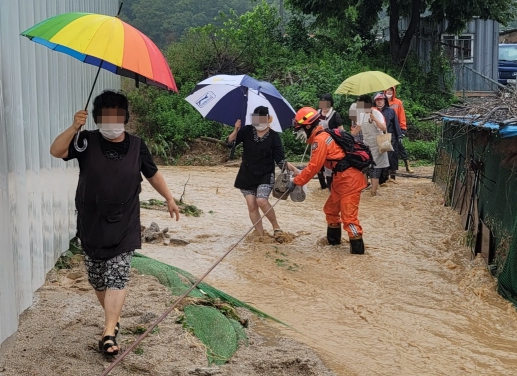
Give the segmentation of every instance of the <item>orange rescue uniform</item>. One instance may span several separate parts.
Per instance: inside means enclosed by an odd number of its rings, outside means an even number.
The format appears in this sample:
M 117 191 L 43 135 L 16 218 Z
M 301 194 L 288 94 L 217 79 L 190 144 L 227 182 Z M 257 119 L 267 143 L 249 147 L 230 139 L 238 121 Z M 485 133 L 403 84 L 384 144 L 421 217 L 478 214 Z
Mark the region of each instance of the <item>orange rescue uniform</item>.
M 344 171 L 334 174 L 331 192 L 329 197 L 323 208 L 328 225 L 342 223 L 344 229 L 348 234 L 350 238 L 353 238 L 362 235 L 363 231 L 358 219 L 359 205 L 361 192 L 366 186 L 366 182 L 362 172 L 354 168 L 349 168 Z M 312 145 L 312 154 L 308 164 L 294 180 L 295 184 L 301 186 L 306 184 L 321 170 L 322 166 L 332 169 L 338 161 L 344 158 L 345 154 L 341 147 L 335 143 L 331 136 L 323 131 L 322 127 L 319 125 L 314 128 L 310 138 L 306 142 Z
M 402 101 L 396 97 L 396 91 L 394 86 L 392 89 L 393 90 L 393 94 L 392 98 L 388 100 L 389 104 L 389 105 L 395 112 L 399 121 L 400 127 L 402 130 L 407 131 L 407 123 L 406 116 Z

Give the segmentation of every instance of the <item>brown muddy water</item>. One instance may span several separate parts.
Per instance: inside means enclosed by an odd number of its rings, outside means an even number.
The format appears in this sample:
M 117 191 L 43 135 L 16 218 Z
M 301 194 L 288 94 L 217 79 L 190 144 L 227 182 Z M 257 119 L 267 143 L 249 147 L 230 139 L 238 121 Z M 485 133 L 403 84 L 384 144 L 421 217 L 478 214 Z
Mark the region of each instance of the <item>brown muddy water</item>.
M 290 328 L 271 322 L 260 324 L 260 331 L 272 337 L 289 337 L 305 343 L 314 349 L 329 368 L 339 375 L 517 375 L 517 315 L 514 308 L 497 294 L 495 281 L 485 269 L 481 259 L 472 260 L 463 244 L 465 236 L 456 213 L 443 206 L 441 193 L 430 180 L 399 177 L 399 184 L 380 187 L 382 196 L 370 197 L 368 192 L 363 193 L 360 210 L 366 248 L 366 255 L 350 255 L 347 243 L 334 247 L 325 244 L 326 223 L 321 209 L 329 192 L 320 190 L 316 179 L 309 183 L 307 200 L 302 203 L 281 200 L 275 208 L 280 225 L 294 240 L 286 244 L 278 244 L 270 237 L 256 238 L 251 234 L 207 277 L 206 282 L 285 322 Z M 142 210 L 142 224 L 148 226 L 153 220 L 163 227 L 168 225 L 172 236 L 189 241 L 187 246 L 144 245 L 142 253 L 200 276 L 251 227 L 244 199 L 233 184 L 237 169 L 233 167 L 160 167 L 175 197 L 194 205 L 204 211 L 200 218 L 182 216 L 180 222 L 173 222 L 164 211 Z M 144 183 L 141 199 L 160 198 L 148 184 Z M 433 169 L 420 167 L 416 173 L 430 175 Z M 272 234 L 272 228 L 266 219 L 265 228 Z

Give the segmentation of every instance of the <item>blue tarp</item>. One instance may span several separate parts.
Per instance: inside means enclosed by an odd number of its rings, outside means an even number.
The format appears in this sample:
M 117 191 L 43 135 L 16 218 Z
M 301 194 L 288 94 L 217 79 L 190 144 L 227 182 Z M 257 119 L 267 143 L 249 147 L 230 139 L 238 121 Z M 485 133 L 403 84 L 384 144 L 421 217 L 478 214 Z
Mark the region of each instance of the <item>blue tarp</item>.
M 481 127 L 486 129 L 498 131 L 501 137 L 504 138 L 517 137 L 517 125 L 509 125 L 504 127 L 500 127 L 499 124 L 488 122 L 481 125 L 481 122 L 472 122 L 472 119 L 468 117 L 462 118 L 455 118 L 443 117 L 441 120 L 449 122 L 458 122 L 472 125 L 472 127 Z

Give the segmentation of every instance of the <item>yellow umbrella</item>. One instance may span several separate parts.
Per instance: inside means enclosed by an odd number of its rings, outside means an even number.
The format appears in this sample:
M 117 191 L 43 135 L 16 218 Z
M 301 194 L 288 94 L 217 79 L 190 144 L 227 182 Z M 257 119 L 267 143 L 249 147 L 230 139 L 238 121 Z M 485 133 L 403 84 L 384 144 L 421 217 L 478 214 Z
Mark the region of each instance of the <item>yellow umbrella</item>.
M 343 94 L 360 95 L 385 90 L 401 83 L 392 77 L 380 71 L 367 71 L 355 75 L 348 78 L 342 82 L 335 92 L 335 94 Z

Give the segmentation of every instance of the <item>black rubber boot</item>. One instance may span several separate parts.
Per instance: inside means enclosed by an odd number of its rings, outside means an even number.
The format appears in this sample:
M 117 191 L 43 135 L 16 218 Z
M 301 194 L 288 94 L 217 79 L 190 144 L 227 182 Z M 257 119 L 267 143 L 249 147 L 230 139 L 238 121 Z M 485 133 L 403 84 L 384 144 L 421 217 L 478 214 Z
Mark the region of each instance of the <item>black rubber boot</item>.
M 327 186 L 329 189 L 330 192 L 331 190 L 331 186 L 333 179 L 332 175 L 331 177 L 326 177 L 326 182 Z
M 350 253 L 353 254 L 364 254 L 364 243 L 362 237 L 358 237 L 356 238 L 351 238 L 349 239 L 350 243 Z
M 323 172 L 319 171 L 317 175 L 318 177 L 319 182 L 321 187 L 321 189 L 326 189 L 327 187 L 326 181 Z
M 329 225 L 327 229 L 327 238 L 329 245 L 339 245 L 341 242 L 341 226 L 342 225 L 339 224 L 335 225 Z

